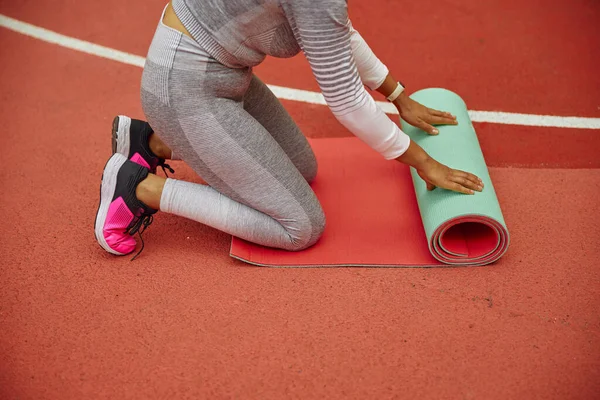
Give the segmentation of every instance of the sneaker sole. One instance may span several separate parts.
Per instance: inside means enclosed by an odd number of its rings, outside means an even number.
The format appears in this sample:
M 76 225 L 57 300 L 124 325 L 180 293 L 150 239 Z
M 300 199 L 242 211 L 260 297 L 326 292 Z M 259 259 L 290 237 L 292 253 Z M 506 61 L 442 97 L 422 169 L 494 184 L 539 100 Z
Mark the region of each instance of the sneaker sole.
M 108 161 L 104 169 L 102 177 L 102 182 L 100 186 L 100 202 L 95 220 L 94 229 L 96 239 L 102 248 L 108 252 L 115 255 L 126 255 L 126 253 L 121 253 L 114 250 L 108 245 L 104 237 L 103 230 L 109 208 L 115 193 L 118 172 L 127 159 L 120 154 L 114 154 Z
M 130 141 L 129 134 L 131 122 L 131 118 L 122 115 L 118 115 L 113 119 L 112 128 L 112 154 L 119 153 L 126 157 L 128 157 L 130 149 Z

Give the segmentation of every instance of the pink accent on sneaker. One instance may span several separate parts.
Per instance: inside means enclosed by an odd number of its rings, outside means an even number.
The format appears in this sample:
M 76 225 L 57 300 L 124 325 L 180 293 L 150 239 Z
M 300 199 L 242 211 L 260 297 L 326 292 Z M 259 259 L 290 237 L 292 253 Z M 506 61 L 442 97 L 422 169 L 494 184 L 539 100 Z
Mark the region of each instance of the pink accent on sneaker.
M 149 169 L 151 169 L 150 165 L 146 162 L 146 161 L 139 153 L 135 153 L 131 158 L 130 160 L 140 165 Z
M 123 254 L 128 254 L 135 250 L 136 246 L 136 242 L 134 238 L 125 231 L 133 219 L 134 216 L 125 203 L 122 197 L 119 197 L 112 202 L 109 208 L 103 229 L 103 234 L 107 244 L 114 250 Z

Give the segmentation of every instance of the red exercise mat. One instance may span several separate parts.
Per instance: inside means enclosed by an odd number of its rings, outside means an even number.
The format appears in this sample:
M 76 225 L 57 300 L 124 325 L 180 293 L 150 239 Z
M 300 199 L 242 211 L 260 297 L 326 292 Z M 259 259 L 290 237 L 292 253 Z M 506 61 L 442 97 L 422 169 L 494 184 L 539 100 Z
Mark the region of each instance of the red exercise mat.
M 436 260 L 430 253 L 415 194 L 413 183 L 408 167 L 396 161 L 387 161 L 356 138 L 318 139 L 310 141 L 319 162 L 318 174 L 312 186 L 324 209 L 327 223 L 323 236 L 312 248 L 298 252 L 292 252 L 264 247 L 233 237 L 230 256 L 256 265 L 286 267 L 381 266 L 410 267 L 441 266 L 447 265 Z

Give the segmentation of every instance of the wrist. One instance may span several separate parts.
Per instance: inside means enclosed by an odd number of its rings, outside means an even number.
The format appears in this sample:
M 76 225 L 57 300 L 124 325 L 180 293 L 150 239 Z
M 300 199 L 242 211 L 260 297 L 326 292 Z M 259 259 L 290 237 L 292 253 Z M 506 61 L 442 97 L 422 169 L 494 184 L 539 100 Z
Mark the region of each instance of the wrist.
M 428 165 L 434 160 L 417 144 L 411 140 L 408 149 L 400 156 L 396 160 L 415 168 L 415 169 L 420 170 L 424 168 Z
M 410 99 L 405 91 L 404 91 L 392 102 L 395 106 L 400 112 L 406 108 L 411 99 Z

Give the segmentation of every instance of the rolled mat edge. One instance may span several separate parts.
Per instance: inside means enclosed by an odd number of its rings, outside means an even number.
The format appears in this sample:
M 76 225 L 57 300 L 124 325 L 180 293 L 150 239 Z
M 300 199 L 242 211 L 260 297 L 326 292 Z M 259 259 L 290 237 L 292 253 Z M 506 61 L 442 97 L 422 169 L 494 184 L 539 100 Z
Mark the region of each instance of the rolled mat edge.
M 438 126 L 439 134 L 433 137 L 400 119 L 402 130 L 436 160 L 452 168 L 473 173 L 484 181 L 484 190 L 473 195 L 466 195 L 437 188 L 432 191 L 427 191 L 425 183 L 418 175 L 414 168 L 410 168 L 416 196 L 430 251 L 434 258 L 443 263 L 451 265 L 486 265 L 496 262 L 508 251 L 510 237 L 482 151 L 465 103 L 456 93 L 440 88 L 427 88 L 414 93 L 409 97 L 428 107 L 454 114 L 459 122 L 457 126 L 450 125 Z

